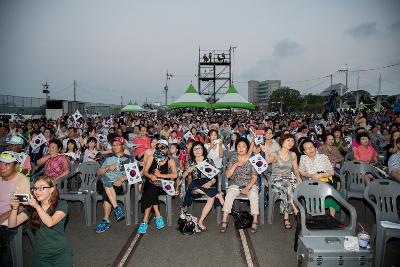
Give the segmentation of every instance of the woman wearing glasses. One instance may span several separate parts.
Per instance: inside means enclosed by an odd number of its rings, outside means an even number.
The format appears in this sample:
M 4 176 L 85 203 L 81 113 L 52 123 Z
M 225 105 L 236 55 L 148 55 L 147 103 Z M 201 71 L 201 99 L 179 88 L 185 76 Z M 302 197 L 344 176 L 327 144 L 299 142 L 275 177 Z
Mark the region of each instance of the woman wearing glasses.
M 18 208 L 21 203 L 14 196 L 11 200 L 11 205 L 12 209 L 8 224 L 8 228 L 14 228 L 29 220 L 32 229 L 36 230 L 35 234 L 34 249 L 32 260 L 32 266 L 72 266 L 72 252 L 67 239 L 64 229 L 66 219 L 68 212 L 68 205 L 66 201 L 59 199 L 59 191 L 55 188 L 53 180 L 49 177 L 41 176 L 35 179 L 32 190 L 33 196 L 28 201 L 23 203 L 27 208 L 19 214 L 17 214 Z
M 207 201 L 201 213 L 198 223 L 199 229 L 202 231 L 206 231 L 207 229 L 204 225 L 204 221 L 207 216 L 211 210 L 214 203 L 216 197 L 218 201 L 215 205 L 217 206 L 225 204 L 222 195 L 218 191 L 216 184 L 217 181 L 216 176 L 214 178 L 210 179 L 195 167 L 204 161 L 206 161 L 212 165 L 215 165 L 211 159 L 207 159 L 207 151 L 205 148 L 203 143 L 199 141 L 194 142 L 190 151 L 190 160 L 186 163 L 185 170 L 183 173 L 183 178 L 188 177 L 188 183 L 189 185 L 186 194 L 185 194 L 183 206 L 186 207 L 191 206 L 192 200 L 200 197 L 207 194 Z
M 141 201 L 141 209 L 144 214 L 143 222 L 139 226 L 138 232 L 143 234 L 147 232 L 150 214 L 152 209 L 154 209 L 156 228 L 159 230 L 165 227 L 164 221 L 159 211 L 159 195 L 163 193 L 161 182 L 161 179 L 177 179 L 177 172 L 175 162 L 167 157 L 168 151 L 168 142 L 165 140 L 158 140 L 154 154 L 155 155 L 149 157 L 144 166 L 144 174 L 147 178 L 144 183 Z

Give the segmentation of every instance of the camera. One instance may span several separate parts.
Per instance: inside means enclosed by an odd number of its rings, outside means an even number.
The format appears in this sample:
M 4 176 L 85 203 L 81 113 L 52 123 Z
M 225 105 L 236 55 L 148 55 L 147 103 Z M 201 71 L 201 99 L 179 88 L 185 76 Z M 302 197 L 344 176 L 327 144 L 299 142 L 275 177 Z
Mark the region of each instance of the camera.
M 30 200 L 30 195 L 28 194 L 14 194 L 14 198 L 15 196 L 19 201 L 20 202 L 28 202 L 29 198 Z

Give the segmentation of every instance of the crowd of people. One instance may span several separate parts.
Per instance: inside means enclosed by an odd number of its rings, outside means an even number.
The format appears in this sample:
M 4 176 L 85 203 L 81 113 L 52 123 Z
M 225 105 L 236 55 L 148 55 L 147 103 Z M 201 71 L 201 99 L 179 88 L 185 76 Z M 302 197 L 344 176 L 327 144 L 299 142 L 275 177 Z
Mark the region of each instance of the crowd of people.
M 259 205 L 260 186 L 270 187 L 280 200 L 280 212 L 283 216 L 283 229 L 292 229 L 291 214 L 297 214 L 298 210 L 293 200 L 293 191 L 305 179 L 313 179 L 328 183 L 340 190 L 340 182 L 335 175 L 345 160 L 359 160 L 380 168 L 391 178 L 400 182 L 400 116 L 388 110 L 377 112 L 368 112 L 361 110 L 338 110 L 334 116 L 323 116 L 319 114 L 284 114 L 257 112 L 172 111 L 159 115 L 153 113 L 117 114 L 111 117 L 89 116 L 75 120 L 72 116 L 64 115 L 55 120 L 45 118 L 20 122 L 0 121 L 0 210 L 1 260 L 7 264 L 11 262 L 9 243 L 16 233 L 16 227 L 27 220 L 36 233 L 33 260 L 35 267 L 50 264 L 58 266 L 72 266 L 72 253 L 63 229 L 68 211 L 67 201 L 60 200 L 56 184 L 75 171 L 80 163 L 90 162 L 100 164 L 96 173 L 99 177 L 98 186 L 103 195 L 103 217 L 94 231 L 101 233 L 110 229 L 110 218 L 111 212 L 117 222 L 125 217 L 125 212 L 117 203 L 117 194 L 123 194 L 128 180 L 123 165 L 137 161 L 143 180 L 139 187 L 142 194 L 141 210 L 144 215 L 138 229 L 139 233 L 145 234 L 148 230 L 149 221 L 153 212 L 157 230 L 164 228 L 165 224 L 159 209 L 159 195 L 164 193 L 160 180 L 165 179 L 174 180 L 176 195 L 182 197 L 182 207 L 189 207 L 198 197 L 207 197 L 199 215 L 198 225 L 199 231 L 207 231 L 206 219 L 213 207 L 222 206 L 221 233 L 225 233 L 234 200 L 240 194 L 246 194 L 250 202 L 250 212 L 253 217 L 251 232 L 257 233 L 259 211 L 265 207 Z M 269 179 L 257 172 L 248 158 L 260 154 L 269 165 Z M 196 167 L 205 161 L 221 173 L 210 178 Z M 326 206 L 333 217 L 341 208 L 334 199 L 327 199 Z M 27 202 L 22 203 L 13 194 L 27 194 L 31 196 Z M 46 140 L 38 146 L 31 146 L 39 135 Z M 229 181 L 223 193 L 220 184 L 224 176 Z M 365 184 L 375 177 L 366 175 Z

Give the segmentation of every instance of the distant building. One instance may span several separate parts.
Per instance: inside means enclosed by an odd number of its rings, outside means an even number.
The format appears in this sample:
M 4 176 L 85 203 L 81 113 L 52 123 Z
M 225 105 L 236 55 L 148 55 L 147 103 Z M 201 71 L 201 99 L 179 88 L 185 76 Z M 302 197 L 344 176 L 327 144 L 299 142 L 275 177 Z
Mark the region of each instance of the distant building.
M 266 110 L 267 108 L 269 97 L 271 96 L 272 92 L 280 88 L 281 86 L 281 80 L 271 80 L 259 81 L 252 80 L 248 81 L 248 101 L 254 104 L 261 110 Z

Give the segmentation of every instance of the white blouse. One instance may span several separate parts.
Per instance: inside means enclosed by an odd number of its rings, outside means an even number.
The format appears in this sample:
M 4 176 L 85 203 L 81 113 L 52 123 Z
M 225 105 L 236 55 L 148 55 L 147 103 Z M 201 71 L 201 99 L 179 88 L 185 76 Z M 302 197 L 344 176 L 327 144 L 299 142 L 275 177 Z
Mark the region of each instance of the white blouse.
M 311 160 L 307 155 L 303 155 L 300 157 L 299 170 L 303 172 L 306 172 L 310 174 L 315 174 L 319 172 L 324 172 L 333 171 L 333 169 L 332 164 L 331 164 L 327 155 L 317 153 L 315 159 Z

